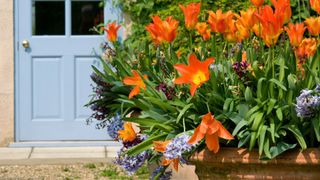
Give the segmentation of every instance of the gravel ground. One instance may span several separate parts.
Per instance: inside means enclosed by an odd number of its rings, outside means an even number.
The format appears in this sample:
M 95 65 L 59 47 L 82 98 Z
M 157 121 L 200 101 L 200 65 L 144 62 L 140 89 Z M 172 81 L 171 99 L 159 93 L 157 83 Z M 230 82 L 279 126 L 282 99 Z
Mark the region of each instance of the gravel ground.
M 0 166 L 0 180 L 26 180 L 52 180 L 59 179 L 65 180 L 78 179 L 93 180 L 97 179 L 101 180 L 108 179 L 122 179 L 124 180 L 129 179 L 136 180 L 144 179 L 148 179 L 148 171 L 145 167 L 140 170 L 133 176 L 128 176 L 118 167 L 111 164 L 101 163 L 89 163 L 87 164 L 79 164 L 57 165 L 20 165 Z

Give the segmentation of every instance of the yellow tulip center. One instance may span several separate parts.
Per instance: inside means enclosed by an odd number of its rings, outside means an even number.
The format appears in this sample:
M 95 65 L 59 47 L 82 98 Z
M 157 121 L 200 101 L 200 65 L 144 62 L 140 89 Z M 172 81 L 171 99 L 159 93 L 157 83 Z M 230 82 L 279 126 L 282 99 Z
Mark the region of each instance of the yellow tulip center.
M 204 73 L 205 72 L 199 71 L 193 75 L 192 80 L 195 85 L 198 85 L 206 81 L 206 77 Z

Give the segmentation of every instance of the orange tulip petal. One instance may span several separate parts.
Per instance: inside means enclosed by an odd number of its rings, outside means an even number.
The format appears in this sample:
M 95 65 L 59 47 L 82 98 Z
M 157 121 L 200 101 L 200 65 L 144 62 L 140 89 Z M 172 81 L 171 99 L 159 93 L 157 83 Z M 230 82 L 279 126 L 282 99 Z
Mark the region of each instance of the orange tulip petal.
M 194 133 L 188 141 L 189 144 L 194 144 L 198 142 L 204 138 L 205 134 L 201 133 L 200 131 L 200 127 L 198 126 L 194 131 Z
M 178 172 L 179 160 L 179 158 L 175 158 L 177 159 L 173 159 L 173 165 L 174 169 Z
M 195 93 L 197 88 L 199 87 L 199 85 L 191 84 L 190 88 L 190 92 L 191 96 L 194 96 Z
M 219 143 L 218 136 L 216 133 L 211 135 L 207 134 L 206 137 L 206 138 L 205 142 L 209 150 L 215 152 L 213 153 L 217 153 L 219 150 Z
M 217 133 L 217 135 L 221 138 L 229 140 L 233 140 L 234 138 L 226 128 L 219 122 L 219 129 Z
M 173 160 L 166 159 L 164 158 L 161 163 L 162 166 L 168 166 L 172 161 Z
M 156 151 L 164 153 L 166 150 L 166 148 L 167 144 L 171 141 L 155 141 L 153 142 L 154 146 L 154 147 Z
M 134 96 L 139 94 L 140 92 L 140 87 L 139 86 L 135 86 L 131 91 L 129 95 L 129 99 L 130 99 Z

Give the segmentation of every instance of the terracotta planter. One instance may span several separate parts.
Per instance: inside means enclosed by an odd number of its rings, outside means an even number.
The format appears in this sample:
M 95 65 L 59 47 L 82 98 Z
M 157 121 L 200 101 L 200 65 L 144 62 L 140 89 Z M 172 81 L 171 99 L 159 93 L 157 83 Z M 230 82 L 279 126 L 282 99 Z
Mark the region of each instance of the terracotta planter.
M 196 165 L 196 173 L 200 180 L 203 179 L 316 179 L 320 180 L 320 149 L 311 148 L 301 152 L 297 150 L 283 153 L 275 159 L 267 161 L 259 160 L 259 156 L 257 151 L 253 151 L 249 152 L 245 149 L 229 148 L 221 148 L 217 154 L 215 154 L 207 150 L 196 153 L 190 158 L 190 162 Z

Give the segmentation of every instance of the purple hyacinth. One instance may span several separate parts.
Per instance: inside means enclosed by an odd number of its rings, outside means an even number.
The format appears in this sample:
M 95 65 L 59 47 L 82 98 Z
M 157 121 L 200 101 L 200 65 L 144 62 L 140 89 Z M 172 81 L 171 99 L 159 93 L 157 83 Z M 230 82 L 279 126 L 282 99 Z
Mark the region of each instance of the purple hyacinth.
M 170 179 L 172 175 L 172 171 L 170 170 L 171 171 L 165 171 L 164 168 L 163 166 L 160 166 L 156 168 L 156 169 L 152 174 L 150 178 L 151 180 L 155 180 L 156 176 L 163 171 L 164 171 L 166 172 L 164 172 L 160 175 L 158 179 L 161 180 L 170 180 Z
M 123 125 L 124 123 L 122 119 L 121 119 L 119 114 L 117 114 L 117 115 L 111 118 L 108 122 L 106 126 L 107 126 L 107 131 L 110 137 L 114 139 L 117 139 L 118 135 L 118 131 L 122 129 L 123 129 Z
M 139 169 L 145 162 L 149 157 L 149 153 L 148 151 L 144 151 L 136 155 L 130 156 L 126 154 L 125 155 L 126 148 L 123 147 L 118 154 L 118 156 L 116 160 L 115 159 L 115 164 L 117 164 L 119 165 L 126 170 L 129 175 L 131 175 Z
M 157 87 L 156 85 L 156 90 L 158 91 L 162 91 L 166 96 L 168 100 L 172 100 L 175 94 L 174 89 L 175 88 L 171 87 L 164 83 L 160 83 Z
M 301 91 L 301 94 L 296 98 L 297 102 L 295 109 L 296 109 L 297 115 L 298 117 L 307 118 L 313 117 L 317 114 L 315 113 L 319 113 L 320 107 L 320 95 L 317 90 L 318 86 L 317 87 L 314 91 L 312 90 L 305 89 Z
M 242 61 L 240 62 L 235 62 L 232 66 L 235 72 L 239 77 L 240 78 L 244 77 L 247 73 L 247 71 L 248 65 L 246 61 Z
M 191 150 L 193 146 L 194 145 L 189 144 L 188 141 L 190 138 L 190 136 L 186 134 L 184 134 L 175 138 L 167 145 L 166 150 L 163 155 L 167 159 L 171 159 L 180 158 L 183 162 L 182 155 L 182 154 Z

